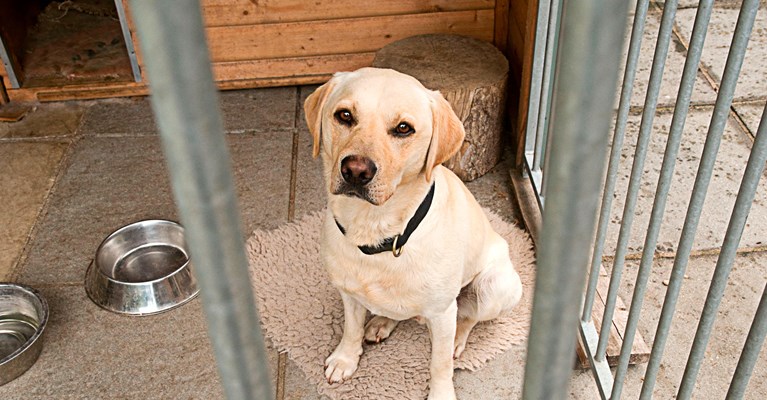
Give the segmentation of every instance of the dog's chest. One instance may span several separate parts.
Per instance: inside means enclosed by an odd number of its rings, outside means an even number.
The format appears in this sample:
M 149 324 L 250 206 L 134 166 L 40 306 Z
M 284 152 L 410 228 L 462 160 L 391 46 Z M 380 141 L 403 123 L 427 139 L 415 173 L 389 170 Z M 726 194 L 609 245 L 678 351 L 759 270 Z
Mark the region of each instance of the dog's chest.
M 428 304 L 429 295 L 432 291 L 427 282 L 423 281 L 409 271 L 369 263 L 362 265 L 345 262 L 343 267 L 330 267 L 329 271 L 334 285 L 353 297 L 373 313 L 395 319 L 407 319 L 423 313 L 423 304 Z

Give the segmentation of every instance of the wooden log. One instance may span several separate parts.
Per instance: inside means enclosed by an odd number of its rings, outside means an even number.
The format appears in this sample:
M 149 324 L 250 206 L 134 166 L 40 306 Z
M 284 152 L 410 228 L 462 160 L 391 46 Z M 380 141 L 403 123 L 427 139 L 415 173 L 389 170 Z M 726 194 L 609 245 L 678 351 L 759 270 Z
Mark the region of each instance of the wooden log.
M 466 137 L 459 153 L 444 164 L 465 181 L 470 181 L 483 175 L 500 161 L 502 149 L 502 133 L 509 65 L 505 57 L 490 43 L 458 35 L 429 34 L 411 37 L 389 44 L 377 52 L 373 63 L 373 67 L 390 68 L 411 75 L 420 80 L 425 87 L 441 92 L 463 123 L 466 131 Z

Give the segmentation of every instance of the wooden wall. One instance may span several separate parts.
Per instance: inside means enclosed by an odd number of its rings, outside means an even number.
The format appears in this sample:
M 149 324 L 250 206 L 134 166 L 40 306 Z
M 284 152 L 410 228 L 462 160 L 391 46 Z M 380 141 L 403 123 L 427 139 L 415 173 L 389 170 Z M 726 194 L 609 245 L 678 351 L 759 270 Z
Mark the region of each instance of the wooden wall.
M 397 0 L 381 1 L 341 0 L 275 0 L 269 1 L 247 0 L 201 0 L 214 76 L 220 89 L 228 89 L 318 83 L 325 82 L 333 72 L 351 70 L 370 65 L 377 50 L 389 43 L 410 36 L 426 33 L 448 33 L 464 35 L 491 42 L 510 59 L 510 99 L 516 100 L 520 86 L 526 39 L 528 5 L 537 0 Z M 146 79 L 139 83 L 110 83 L 79 86 L 9 90 L 10 98 L 47 101 L 71 99 L 147 95 Z M 138 59 L 141 66 L 141 42 L 131 28 Z M 123 0 L 132 29 L 128 0 Z

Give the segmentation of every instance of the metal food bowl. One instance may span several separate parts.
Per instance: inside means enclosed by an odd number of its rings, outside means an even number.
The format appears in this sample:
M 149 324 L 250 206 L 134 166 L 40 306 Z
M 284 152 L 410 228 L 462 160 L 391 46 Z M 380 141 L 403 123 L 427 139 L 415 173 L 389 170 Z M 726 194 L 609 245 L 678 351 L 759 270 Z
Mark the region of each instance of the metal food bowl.
M 175 222 L 163 220 L 145 220 L 128 225 L 109 235 L 98 247 L 95 258 L 86 272 L 85 288 L 88 295 L 96 304 L 103 308 L 117 313 L 133 315 L 149 315 L 166 311 L 181 305 L 195 297 L 198 293 L 197 283 L 192 270 L 184 238 L 184 228 Z
M 24 373 L 35 363 L 42 349 L 42 338 L 47 321 L 49 312 L 47 302 L 36 290 L 21 285 L 6 283 L 0 283 L 0 385 L 6 384 Z

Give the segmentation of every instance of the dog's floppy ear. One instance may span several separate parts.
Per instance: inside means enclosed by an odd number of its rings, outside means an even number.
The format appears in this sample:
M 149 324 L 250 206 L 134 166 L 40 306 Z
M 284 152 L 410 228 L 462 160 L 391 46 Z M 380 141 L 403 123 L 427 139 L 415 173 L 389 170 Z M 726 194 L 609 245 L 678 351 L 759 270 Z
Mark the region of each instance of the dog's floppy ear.
M 425 167 L 425 176 L 427 181 L 431 181 L 432 170 L 437 166 L 448 160 L 451 157 L 459 150 L 464 140 L 465 132 L 463 125 L 445 98 L 437 91 L 431 91 L 431 104 L 433 120 L 432 136 L 427 155 Z
M 310 132 L 313 138 L 313 157 L 318 157 L 320 150 L 322 115 L 322 109 L 329 95 L 332 91 L 340 74 L 336 73 L 329 81 L 318 88 L 311 94 L 307 98 L 304 103 L 305 118 Z

